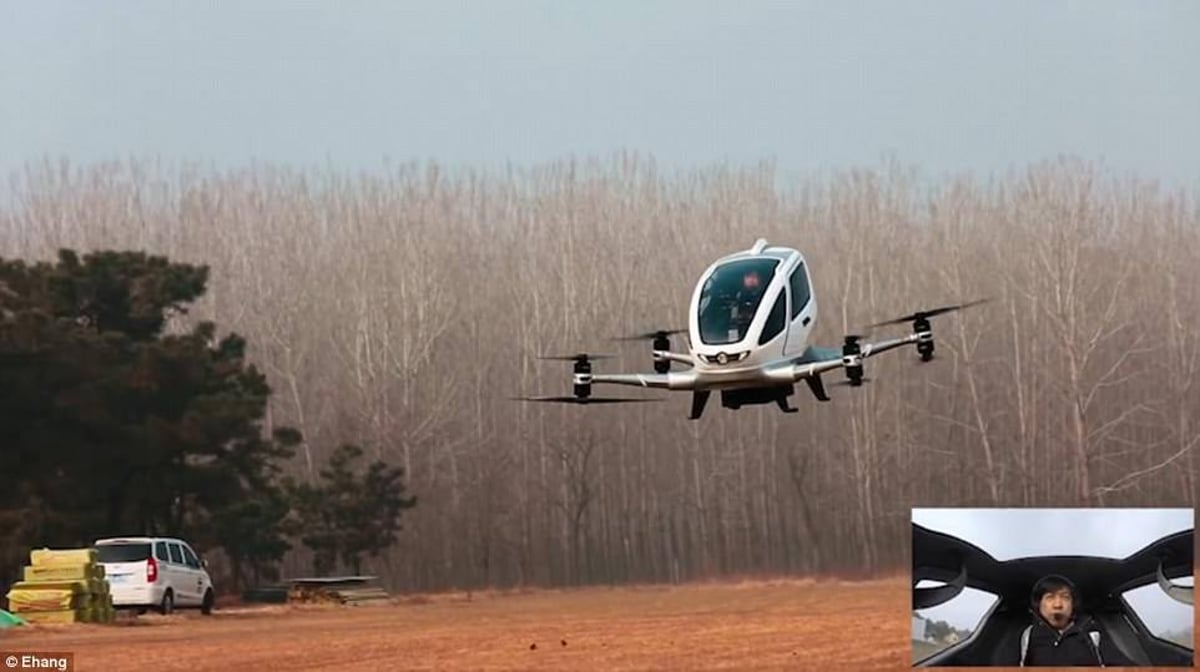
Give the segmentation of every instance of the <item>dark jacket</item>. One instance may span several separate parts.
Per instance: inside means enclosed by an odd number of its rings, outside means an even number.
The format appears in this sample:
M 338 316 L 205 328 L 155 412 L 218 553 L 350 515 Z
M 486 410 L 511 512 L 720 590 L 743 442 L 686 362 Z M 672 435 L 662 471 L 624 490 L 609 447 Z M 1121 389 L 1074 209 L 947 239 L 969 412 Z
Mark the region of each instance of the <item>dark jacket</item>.
M 1107 637 L 1101 636 L 1099 648 L 1095 647 L 1089 634 L 1090 631 L 1102 631 L 1090 618 L 1085 616 L 1071 624 L 1067 629 L 1060 633 L 1039 616 L 1034 616 L 1024 666 L 1083 666 L 1098 667 L 1102 665 L 1108 667 L 1132 666 L 1136 664 L 1124 656 Z

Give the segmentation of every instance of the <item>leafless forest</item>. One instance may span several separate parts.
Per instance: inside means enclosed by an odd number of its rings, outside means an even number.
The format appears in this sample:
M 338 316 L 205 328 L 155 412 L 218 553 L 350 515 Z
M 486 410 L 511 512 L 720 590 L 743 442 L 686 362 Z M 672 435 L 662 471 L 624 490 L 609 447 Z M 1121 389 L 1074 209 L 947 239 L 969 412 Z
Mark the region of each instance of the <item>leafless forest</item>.
M 993 179 L 965 178 L 930 184 L 896 163 L 779 185 L 773 164 L 665 174 L 645 157 L 622 156 L 492 172 L 413 164 L 361 175 L 257 166 L 233 172 L 152 164 L 39 165 L 14 176 L 0 216 L 0 257 L 49 258 L 58 247 L 141 249 L 212 266 L 208 295 L 192 314 L 244 335 L 277 392 L 270 419 L 302 429 L 307 440 L 291 469 L 303 477 L 343 440 L 404 467 L 420 506 L 406 514 L 402 543 L 369 567 L 398 589 L 688 580 L 730 574 L 876 573 L 905 565 L 910 506 L 1194 505 L 1200 432 L 1200 200 L 1066 158 Z M 847 331 L 922 308 L 986 296 L 992 303 L 934 320 L 939 359 L 922 366 L 910 349 L 867 362 L 867 386 L 832 388 L 833 402 L 819 405 L 800 385 L 792 416 L 765 405 L 732 412 L 712 403 L 702 421 L 688 421 L 686 394 L 661 403 L 605 407 L 533 405 L 507 400 L 512 395 L 569 393 L 570 363 L 537 361 L 542 353 L 610 352 L 622 358 L 597 363 L 597 371 L 650 371 L 650 345 L 610 343 L 608 337 L 686 325 L 686 305 L 698 276 L 713 259 L 761 238 L 802 249 L 811 265 L 819 307 L 818 342 L 836 348 Z

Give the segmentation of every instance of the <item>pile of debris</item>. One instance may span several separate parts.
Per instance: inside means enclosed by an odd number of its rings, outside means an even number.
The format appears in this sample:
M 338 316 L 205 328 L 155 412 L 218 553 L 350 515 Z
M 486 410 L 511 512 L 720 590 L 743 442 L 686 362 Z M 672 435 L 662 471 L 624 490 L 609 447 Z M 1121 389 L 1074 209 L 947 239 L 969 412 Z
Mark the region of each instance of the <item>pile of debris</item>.
M 36 549 L 31 552 L 30 565 L 24 568 L 24 580 L 13 585 L 7 596 L 10 611 L 29 623 L 110 623 L 116 620 L 103 565 L 97 562 L 96 550 L 92 548 L 59 550 Z
M 287 602 L 294 604 L 320 604 L 359 605 L 384 602 L 389 601 L 391 597 L 382 587 L 367 585 L 378 578 L 373 576 L 347 576 L 345 577 L 311 578 L 292 579 L 288 581 L 290 585 L 287 596 Z

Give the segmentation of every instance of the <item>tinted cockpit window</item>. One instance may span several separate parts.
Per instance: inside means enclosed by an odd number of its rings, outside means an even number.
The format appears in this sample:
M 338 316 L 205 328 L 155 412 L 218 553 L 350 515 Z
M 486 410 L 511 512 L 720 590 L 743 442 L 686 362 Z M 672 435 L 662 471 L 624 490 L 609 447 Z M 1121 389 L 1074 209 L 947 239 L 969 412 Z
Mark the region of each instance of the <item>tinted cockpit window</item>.
M 786 292 L 780 291 L 777 299 L 771 312 L 768 317 L 758 341 L 759 345 L 765 344 L 777 336 L 783 329 L 785 325 L 786 303 Z
M 150 555 L 150 543 L 131 543 L 129 544 L 104 544 L 97 546 L 98 562 L 105 563 L 137 562 L 148 559 Z
M 791 319 L 795 319 L 807 304 L 809 301 L 811 294 L 805 269 L 803 264 L 799 264 L 793 272 L 790 279 L 790 283 L 792 295 L 792 302 Z
M 764 258 L 749 258 L 730 262 L 718 266 L 706 280 L 702 288 L 699 306 L 699 324 L 701 341 L 706 344 L 717 345 L 736 343 L 744 339 L 778 265 L 779 260 Z

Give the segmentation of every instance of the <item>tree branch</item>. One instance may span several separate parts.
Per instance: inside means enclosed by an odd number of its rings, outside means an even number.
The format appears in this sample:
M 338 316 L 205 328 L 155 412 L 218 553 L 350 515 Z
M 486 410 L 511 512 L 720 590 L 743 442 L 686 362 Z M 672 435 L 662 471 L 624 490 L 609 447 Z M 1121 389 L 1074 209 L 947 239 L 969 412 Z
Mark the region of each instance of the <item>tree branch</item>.
M 1200 441 L 1199 435 L 1173 455 L 1157 465 L 1133 472 L 1119 479 L 1110 485 L 1098 487 L 1093 490 L 1093 494 L 1100 495 L 1125 490 L 1135 485 L 1142 479 L 1170 465 L 1192 450 Z

